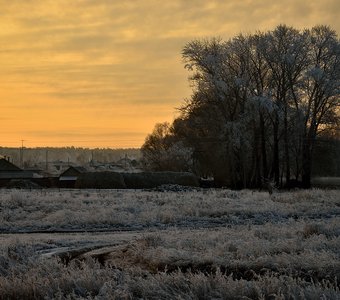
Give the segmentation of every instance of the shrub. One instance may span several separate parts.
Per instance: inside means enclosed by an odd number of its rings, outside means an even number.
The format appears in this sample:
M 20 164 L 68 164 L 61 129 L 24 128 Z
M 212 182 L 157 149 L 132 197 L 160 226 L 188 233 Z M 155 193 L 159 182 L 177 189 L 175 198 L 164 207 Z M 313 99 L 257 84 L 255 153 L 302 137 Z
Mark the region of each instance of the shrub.
M 121 189 L 126 188 L 126 185 L 125 185 L 123 176 L 119 173 L 118 173 L 106 171 L 104 172 L 89 172 L 81 174 L 78 178 L 75 185 L 76 188 L 94 188 L 115 189 Z
M 141 173 L 122 173 L 125 183 L 127 188 L 135 189 L 144 188 L 153 188 L 161 185 L 168 184 L 176 184 L 184 186 L 190 186 L 199 187 L 199 180 L 194 174 L 187 172 L 143 172 Z

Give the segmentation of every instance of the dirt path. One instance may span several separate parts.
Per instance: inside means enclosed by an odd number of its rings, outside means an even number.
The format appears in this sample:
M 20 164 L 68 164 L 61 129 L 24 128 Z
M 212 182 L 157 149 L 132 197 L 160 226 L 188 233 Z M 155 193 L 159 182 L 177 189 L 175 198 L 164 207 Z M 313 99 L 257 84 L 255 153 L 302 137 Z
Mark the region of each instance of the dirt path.
M 113 248 L 119 246 L 126 245 L 142 238 L 150 233 L 160 232 L 158 228 L 152 228 L 154 229 L 142 230 L 119 231 L 101 232 L 103 231 L 86 232 L 55 232 L 51 233 L 41 232 L 33 232 L 10 234 L 0 234 L 0 244 L 5 245 L 17 245 L 24 244 L 33 246 L 34 251 L 32 255 L 38 255 L 45 258 L 57 256 L 64 260 L 68 261 L 77 257 L 83 256 L 92 251 L 107 251 L 104 249 Z M 198 228 L 197 229 L 189 228 L 185 229 L 181 227 L 181 232 L 186 231 L 190 231 L 215 230 L 212 228 L 208 229 Z M 170 228 L 161 230 L 165 234 L 175 230 L 176 228 Z
M 139 231 L 123 232 L 115 231 L 117 232 L 89 232 L 55 233 L 36 233 L 6 234 L 0 234 L 0 245 L 19 245 L 23 244 L 28 245 L 32 245 L 33 251 L 32 255 L 38 254 L 44 257 L 58 256 L 62 258 L 67 257 L 73 258 L 74 257 L 92 250 L 110 246 L 115 246 L 128 243 L 141 237 L 144 233 Z

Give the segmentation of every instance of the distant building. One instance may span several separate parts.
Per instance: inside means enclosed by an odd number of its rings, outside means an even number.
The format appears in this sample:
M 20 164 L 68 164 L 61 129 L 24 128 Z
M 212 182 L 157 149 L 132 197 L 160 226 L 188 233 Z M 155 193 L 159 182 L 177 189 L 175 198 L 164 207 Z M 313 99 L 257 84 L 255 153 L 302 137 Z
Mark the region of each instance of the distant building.
M 73 188 L 77 179 L 80 174 L 87 172 L 87 170 L 83 167 L 70 166 L 69 168 L 59 175 L 59 187 L 69 188 Z
M 29 180 L 33 179 L 35 174 L 31 171 L 27 171 L 20 168 L 10 162 L 8 157 L 4 157 L 6 158 L 0 158 L 0 187 L 4 187 L 9 185 L 12 181 L 21 180 Z
M 31 171 L 26 171 L 18 167 L 5 158 L 1 158 L 0 161 L 0 179 L 28 179 L 33 178 L 33 174 L 35 174 Z

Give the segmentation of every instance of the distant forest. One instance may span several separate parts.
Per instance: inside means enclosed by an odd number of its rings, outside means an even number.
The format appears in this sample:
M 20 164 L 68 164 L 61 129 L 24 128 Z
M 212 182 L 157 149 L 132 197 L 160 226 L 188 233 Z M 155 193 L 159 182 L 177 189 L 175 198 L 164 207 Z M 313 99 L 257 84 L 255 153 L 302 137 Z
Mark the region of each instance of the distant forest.
M 83 165 L 88 163 L 91 161 L 103 163 L 115 162 L 123 158 L 127 157 L 131 159 L 140 159 L 140 149 L 135 148 L 125 149 L 119 149 L 99 148 L 91 149 L 87 148 L 65 147 L 58 148 L 50 147 L 28 148 L 18 148 L 0 147 L 0 155 L 9 157 L 10 161 L 19 166 L 21 165 L 21 156 L 22 154 L 23 167 L 33 167 L 47 162 L 49 163 L 59 161 L 72 163 L 78 165 Z

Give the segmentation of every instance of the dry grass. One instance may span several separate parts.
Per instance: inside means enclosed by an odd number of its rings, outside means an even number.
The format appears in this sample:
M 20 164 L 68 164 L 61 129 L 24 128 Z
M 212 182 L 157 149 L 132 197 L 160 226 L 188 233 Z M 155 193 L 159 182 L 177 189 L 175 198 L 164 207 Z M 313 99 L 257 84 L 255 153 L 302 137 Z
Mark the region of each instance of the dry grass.
M 0 230 L 5 231 L 29 229 L 80 229 L 113 228 L 119 227 L 130 228 L 153 226 L 158 226 L 162 224 L 181 226 L 197 226 L 223 224 L 263 224 L 267 222 L 281 222 L 291 219 L 328 219 L 340 214 L 339 191 L 328 191 L 316 190 L 279 193 L 270 196 L 266 193 L 247 191 L 214 190 L 178 193 L 174 192 L 153 192 L 133 190 L 87 190 L 53 191 L 49 190 L 35 191 L 0 190 Z
M 340 271 L 340 192 L 316 190 L 279 193 L 271 195 L 249 191 L 212 190 L 195 192 L 165 193 L 134 191 L 47 191 L 33 192 L 1 190 L 0 212 L 2 228 L 8 230 L 46 228 L 50 226 L 68 228 L 89 228 L 119 224 L 129 226 L 140 224 L 144 230 L 133 238 L 124 240 L 112 246 L 73 255 L 61 261 L 58 257 L 47 257 L 40 255 L 46 249 L 72 245 L 93 244 L 114 243 L 114 236 L 106 235 L 61 238 L 46 235 L 39 239 L 27 239 L 0 237 L 0 299 L 239 299 L 246 297 L 253 299 L 340 299 L 339 283 Z M 165 226 L 168 230 L 156 230 Z M 153 228 L 149 233 L 146 228 Z

